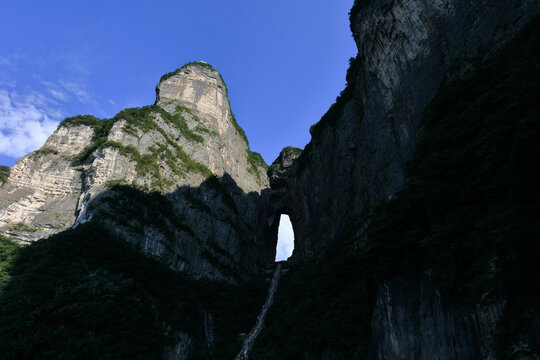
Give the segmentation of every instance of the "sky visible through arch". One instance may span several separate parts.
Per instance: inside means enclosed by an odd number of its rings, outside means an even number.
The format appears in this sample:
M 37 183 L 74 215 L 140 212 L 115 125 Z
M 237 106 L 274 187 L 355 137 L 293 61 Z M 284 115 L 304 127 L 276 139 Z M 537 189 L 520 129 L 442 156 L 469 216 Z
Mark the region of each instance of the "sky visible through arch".
M 285 146 L 303 147 L 310 140 L 309 127 L 320 119 L 344 87 L 348 59 L 357 53 L 349 28 L 348 14 L 354 0 L 306 0 L 261 2 L 244 0 L 177 1 L 99 0 L 89 2 L 25 0 L 3 2 L 0 14 L 0 104 L 0 165 L 13 165 L 17 158 L 40 147 L 64 117 L 80 114 L 92 114 L 102 118 L 111 117 L 124 108 L 148 105 L 155 101 L 154 89 L 161 75 L 192 61 L 204 60 L 219 70 L 227 83 L 233 112 L 249 138 L 252 150 L 260 152 L 267 163 L 271 163 Z
M 292 254 L 294 247 L 294 234 L 291 221 L 289 215 L 281 214 L 280 221 L 278 231 L 278 241 L 276 249 L 276 261 L 287 260 Z

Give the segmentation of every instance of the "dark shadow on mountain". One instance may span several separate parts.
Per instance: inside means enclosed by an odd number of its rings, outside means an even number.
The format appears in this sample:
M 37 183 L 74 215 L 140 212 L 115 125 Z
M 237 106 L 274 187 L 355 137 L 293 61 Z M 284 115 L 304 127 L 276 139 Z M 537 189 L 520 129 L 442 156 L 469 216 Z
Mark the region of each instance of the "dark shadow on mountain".
M 258 212 L 262 204 L 269 200 L 269 191 L 244 193 L 228 173 L 221 178 L 211 177 L 203 181 L 198 187 L 182 186 L 171 192 L 164 195 L 157 192 L 146 193 L 130 186 L 120 185 L 114 186 L 98 195 L 88 204 L 81 220 L 83 222 L 90 220 L 104 224 L 116 233 L 138 247 L 144 252 L 156 257 L 174 269 L 180 270 L 198 278 L 207 278 L 231 281 L 240 280 L 251 274 L 260 272 L 273 263 L 274 254 L 261 236 Z
M 183 186 L 168 194 L 147 193 L 128 186 L 115 186 L 98 195 L 88 205 L 85 215 L 87 221 L 71 229 L 10 252 L 13 256 L 8 262 L 2 250 L 0 259 L 3 284 L 0 294 L 0 344 L 3 359 L 157 359 L 177 350 L 185 333 L 191 338 L 191 359 L 231 359 L 241 346 L 238 334 L 250 329 L 264 298 L 266 286 L 258 274 L 268 263 L 257 235 L 258 202 L 267 195 L 255 193 L 245 194 L 227 173 L 223 178 L 209 177 L 198 187 Z

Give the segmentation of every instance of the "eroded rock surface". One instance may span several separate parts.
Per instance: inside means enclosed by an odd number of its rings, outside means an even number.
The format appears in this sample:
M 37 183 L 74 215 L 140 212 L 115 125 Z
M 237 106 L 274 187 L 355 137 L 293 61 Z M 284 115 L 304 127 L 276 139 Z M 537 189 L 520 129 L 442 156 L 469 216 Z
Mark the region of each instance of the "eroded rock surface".
M 413 359 L 417 360 L 430 359 L 496 359 L 493 348 L 494 330 L 497 322 L 501 317 L 504 303 L 473 305 L 456 305 L 454 301 L 447 299 L 437 289 L 427 276 L 414 279 L 400 278 L 386 281 L 379 286 L 375 307 L 373 312 L 371 353 L 370 359 Z
M 285 177 L 275 176 L 271 199 L 277 197 L 281 204 L 263 214 L 265 226 L 270 226 L 278 211 L 288 210 L 295 232 L 295 247 L 291 261 L 301 262 L 312 257 L 323 257 L 335 239 L 343 237 L 359 239 L 353 246 L 360 248 L 367 238 L 364 232 L 373 207 L 391 198 L 405 185 L 405 168 L 422 133 L 421 116 L 443 82 L 459 76 L 479 63 L 491 58 L 531 20 L 540 13 L 540 2 L 527 0 L 503 1 L 473 1 L 456 0 L 438 1 L 373 0 L 356 2 L 351 15 L 351 27 L 358 49 L 358 55 L 351 63 L 347 76 L 348 86 L 323 118 L 311 128 L 312 139 L 303 152 L 288 168 L 295 170 Z M 439 298 L 437 286 L 421 280 L 409 280 L 402 284 L 388 279 L 380 284 L 372 321 L 372 349 L 370 359 L 494 359 L 491 339 L 502 310 L 502 302 L 483 307 L 458 305 L 459 301 Z
M 115 231 L 153 255 L 157 256 L 174 268 L 184 270 L 198 277 L 229 279 L 256 270 L 261 263 L 257 240 L 257 216 L 262 190 L 267 188 L 266 164 L 259 155 L 250 151 L 243 131 L 236 123 L 231 111 L 225 84 L 217 71 L 206 63 L 191 63 L 162 78 L 158 85 L 156 104 L 148 107 L 124 110 L 111 119 L 100 120 L 87 116 L 65 119 L 41 149 L 23 157 L 13 167 L 7 183 L 0 188 L 0 230 L 25 241 L 32 241 L 95 218 L 107 224 Z
M 295 231 L 296 239 L 303 244 L 294 251 L 293 258 L 304 259 L 322 252 L 326 246 L 352 223 L 362 223 L 372 206 L 392 196 L 403 187 L 405 165 L 412 154 L 421 132 L 421 115 L 444 80 L 461 74 L 476 63 L 492 56 L 540 11 L 539 2 L 529 0 L 497 1 L 478 1 L 450 0 L 440 1 L 372 0 L 357 2 L 351 16 L 351 27 L 358 49 L 358 56 L 351 64 L 347 77 L 348 87 L 319 123 L 311 127 L 312 139 L 300 158 L 296 174 L 287 181 L 287 189 L 291 219 L 296 218 Z

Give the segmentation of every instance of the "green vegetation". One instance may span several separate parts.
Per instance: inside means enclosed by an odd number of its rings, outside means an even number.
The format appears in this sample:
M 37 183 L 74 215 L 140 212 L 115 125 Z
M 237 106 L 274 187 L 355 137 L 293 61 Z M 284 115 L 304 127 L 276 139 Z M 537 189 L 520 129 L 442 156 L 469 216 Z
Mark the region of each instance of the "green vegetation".
M 58 153 L 58 151 L 54 149 L 45 147 L 42 148 L 33 152 L 32 155 L 35 156 L 39 157 L 40 156 L 45 156 L 51 154 L 57 155 Z
M 220 135 L 215 131 L 212 131 L 207 128 L 206 127 L 201 125 L 197 125 L 194 129 L 195 132 L 202 133 L 206 133 L 210 135 L 216 137 Z
M 0 183 L 6 183 L 9 177 L 10 172 L 10 168 L 7 166 L 2 166 L 4 165 L 0 166 Z
M 231 115 L 232 123 L 235 128 L 242 138 L 248 147 L 249 149 L 249 142 L 244 130 L 243 129 L 238 123 L 234 114 L 231 109 Z M 229 103 L 229 107 L 230 109 L 230 105 Z
M 159 83 L 160 81 L 160 83 L 175 75 L 181 70 L 189 66 L 196 66 L 212 70 L 217 71 L 213 66 L 207 63 L 203 62 L 190 62 L 175 70 L 165 74 L 161 76 Z
M 9 230 L 19 232 L 36 232 L 37 230 L 37 229 L 26 224 L 21 222 L 19 222 L 9 227 Z
M 187 124 L 186 120 L 182 114 L 182 112 L 186 112 L 190 114 L 196 121 L 201 122 L 191 111 L 191 110 L 181 106 L 177 106 L 175 114 L 170 114 L 159 106 L 155 106 L 155 110 L 161 115 L 162 119 L 174 126 L 180 131 L 183 137 L 191 141 L 196 142 L 203 143 L 204 139 L 199 135 L 190 130 Z
M 298 148 L 289 146 L 282 149 L 279 156 L 276 159 L 271 165 L 268 170 L 268 173 L 279 171 L 283 170 L 281 166 L 284 157 L 289 157 L 298 158 L 302 154 L 303 150 Z
M 248 172 L 256 177 L 258 183 L 263 183 L 258 170 L 259 166 L 266 170 L 268 166 L 264 161 L 259 153 L 252 152 L 249 147 L 249 142 L 244 130 L 239 125 L 233 112 L 231 110 L 231 117 L 233 125 L 244 141 L 247 147 L 248 167 Z M 176 125 L 181 130 L 184 137 L 193 141 L 202 142 L 203 140 L 201 136 L 189 130 L 185 124 L 185 120 L 180 114 L 181 110 L 187 112 L 197 120 L 197 118 L 190 109 L 183 107 L 176 107 L 178 119 L 164 119 Z M 174 71 L 161 76 L 160 83 L 176 74 L 181 70 L 189 66 L 197 66 L 217 71 L 209 64 L 202 62 L 191 62 Z M 202 126 L 197 126 L 195 129 L 196 132 L 204 132 L 215 136 L 218 134 L 210 131 Z M 164 109 L 157 108 L 163 113 L 170 116 Z M 223 78 L 221 78 L 224 84 Z M 227 87 L 226 90 L 228 92 Z
M 268 169 L 268 165 L 265 162 L 260 153 L 255 152 L 248 150 L 247 154 L 248 156 L 248 172 L 256 177 L 259 184 L 262 182 L 259 171 L 260 168 L 264 169 Z
M 176 113 L 170 114 L 158 106 L 147 106 L 140 108 L 129 108 L 121 111 L 111 119 L 99 120 L 94 125 L 94 134 L 91 145 L 87 146 L 83 151 L 72 158 L 74 164 L 81 164 L 88 160 L 91 154 L 98 150 L 109 147 L 117 149 L 120 153 L 136 163 L 136 168 L 138 176 L 148 176 L 151 181 L 151 190 L 163 191 L 172 184 L 164 180 L 161 173 L 160 161 L 166 163 L 174 174 L 182 176 L 189 172 L 195 172 L 207 177 L 212 175 L 211 171 L 203 165 L 190 158 L 185 152 L 156 122 L 156 114 L 160 115 L 162 119 L 177 128 L 186 139 L 197 142 L 203 142 L 203 138 L 189 129 L 182 113 L 187 112 L 191 113 L 188 108 L 178 107 Z M 138 129 L 144 132 L 155 131 L 161 134 L 165 140 L 166 144 L 157 144 L 150 148 L 150 153 L 141 155 L 135 147 L 108 140 L 109 133 L 115 123 L 122 119 L 126 121 L 124 130 L 128 133 L 138 137 Z
M 10 271 L 11 271 L 16 251 L 21 247 L 13 240 L 0 234 L 0 298 L 2 295 L 2 290 L 8 283 L 10 279 Z
M 104 147 L 103 145 L 107 142 L 107 138 L 111 129 L 114 124 L 115 120 L 113 119 L 106 119 L 100 120 L 88 115 L 83 116 L 95 119 L 96 121 L 91 125 L 94 131 L 94 134 L 92 140 L 92 144 L 86 147 L 79 154 L 75 155 L 72 159 L 73 163 L 77 164 L 81 164 L 85 162 L 90 156 L 93 152 L 99 149 Z M 72 124 L 69 121 L 68 124 Z M 90 126 L 90 123 L 86 124 Z M 87 120 L 85 117 L 85 121 Z
M 69 117 L 63 120 L 59 125 L 60 128 L 60 126 L 71 127 L 83 125 L 95 127 L 93 126 L 99 126 L 102 120 L 99 119 L 94 116 L 90 115 L 76 115 L 78 116 Z
M 229 285 L 206 281 L 198 281 L 172 271 L 154 259 L 143 255 L 136 249 L 96 224 L 89 223 L 21 248 L 5 238 L 0 237 L 0 344 L 3 359 L 35 359 L 38 353 L 40 359 L 162 359 L 164 347 L 175 344 L 177 332 L 189 333 L 194 342 L 193 359 L 232 359 L 241 345 L 236 335 L 252 326 L 266 293 L 261 281 Z M 201 308 L 212 314 L 215 331 L 215 341 L 212 347 L 207 347 L 201 331 L 202 317 Z
M 231 116 L 233 125 L 244 141 L 246 145 L 247 156 L 248 162 L 248 172 L 256 177 L 259 184 L 261 184 L 262 180 L 259 173 L 258 168 L 262 167 L 264 170 L 268 169 L 268 165 L 267 165 L 262 157 L 259 153 L 250 150 L 249 142 L 244 130 L 240 126 L 237 121 L 231 109 Z M 230 103 L 229 106 L 230 109 Z
M 324 130 L 334 127 L 337 121 L 343 114 L 344 108 L 347 103 L 354 98 L 354 91 L 356 87 L 356 78 L 359 65 L 359 61 L 355 58 L 350 58 L 349 61 L 350 66 L 347 72 L 346 79 L 347 83 L 346 87 L 337 98 L 336 101 L 323 116 L 320 121 L 314 124 L 310 128 L 310 133 L 313 138 L 319 138 Z
M 125 179 L 113 179 L 115 180 L 110 180 L 105 183 L 104 185 L 105 187 L 110 188 L 117 186 L 127 185 L 127 183 Z

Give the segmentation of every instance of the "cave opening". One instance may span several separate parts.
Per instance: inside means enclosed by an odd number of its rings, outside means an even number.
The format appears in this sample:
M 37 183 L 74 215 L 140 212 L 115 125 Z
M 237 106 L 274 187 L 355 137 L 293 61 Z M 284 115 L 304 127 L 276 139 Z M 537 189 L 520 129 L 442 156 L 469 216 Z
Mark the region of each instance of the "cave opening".
M 279 222 L 278 233 L 278 239 L 276 247 L 276 255 L 275 262 L 287 260 L 291 256 L 294 249 L 294 233 L 291 221 L 289 216 L 285 214 L 281 214 Z

